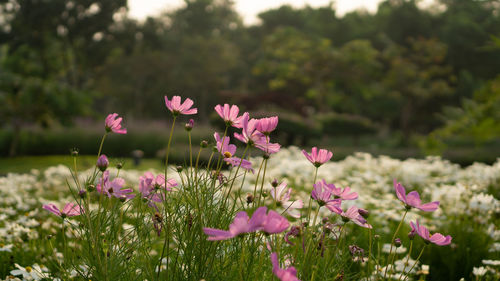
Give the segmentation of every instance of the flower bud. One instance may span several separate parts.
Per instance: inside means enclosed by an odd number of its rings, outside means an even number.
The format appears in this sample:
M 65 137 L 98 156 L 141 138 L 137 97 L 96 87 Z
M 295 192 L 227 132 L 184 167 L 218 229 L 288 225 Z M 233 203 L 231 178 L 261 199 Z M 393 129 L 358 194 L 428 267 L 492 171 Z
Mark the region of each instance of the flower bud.
M 127 198 L 125 198 L 127 197 L 123 195 L 119 197 L 119 199 L 122 203 L 125 202 Z
M 254 196 L 252 194 L 248 193 L 247 192 L 246 200 L 247 204 L 251 204 L 254 200 Z
M 78 156 L 79 152 L 77 148 L 73 148 L 71 151 L 71 155 L 74 157 Z
M 177 166 L 176 168 L 177 172 L 180 172 L 178 173 L 182 172 L 183 168 L 182 166 Z
M 90 184 L 87 186 L 87 191 L 90 192 L 92 192 L 96 189 L 94 185 Z
M 123 167 L 123 163 L 119 162 L 118 164 L 117 162 L 116 168 L 118 169 L 122 169 Z
M 185 124 L 185 130 L 189 132 L 190 131 L 191 131 L 194 126 L 194 121 L 195 120 L 191 119 L 188 121 L 189 122 Z
M 208 145 L 208 141 L 204 140 L 202 141 L 201 141 L 200 145 L 202 148 L 206 148 Z
M 413 240 L 416 235 L 416 231 L 410 231 L 408 234 L 408 238 L 411 240 Z
M 394 245 L 397 247 L 395 248 L 399 248 L 402 244 L 401 239 L 399 238 L 395 238 L 394 241 Z
M 375 234 L 374 237 L 375 241 L 376 240 L 380 239 L 380 235 Z
M 104 172 L 107 168 L 109 164 L 109 161 L 107 157 L 104 154 L 100 156 L 97 161 L 97 166 L 101 172 Z
M 78 194 L 80 198 L 83 198 L 81 199 L 85 198 L 86 194 L 86 191 L 82 189 L 83 190 L 79 190 Z
M 365 209 L 360 208 L 359 207 L 358 212 L 363 218 L 367 219 L 369 217 L 370 213 L 369 211 Z
M 268 159 L 270 158 L 270 155 L 267 153 L 266 152 L 263 156 L 263 158 L 267 160 Z
M 271 183 L 272 186 L 276 188 L 278 185 L 279 184 L 277 179 L 274 179 Z
M 266 191 L 263 191 L 261 194 L 262 197 L 265 198 L 269 195 L 268 194 Z

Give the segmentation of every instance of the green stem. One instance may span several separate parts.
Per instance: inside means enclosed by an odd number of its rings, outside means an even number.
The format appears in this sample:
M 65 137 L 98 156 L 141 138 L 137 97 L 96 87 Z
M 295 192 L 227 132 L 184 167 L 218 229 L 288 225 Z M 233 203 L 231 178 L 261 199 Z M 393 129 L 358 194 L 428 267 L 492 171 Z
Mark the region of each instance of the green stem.
M 256 191 L 258 184 L 259 178 L 265 159 L 263 158 L 259 167 L 258 173 L 256 177 L 255 183 L 254 190 L 253 194 L 254 200 L 252 205 L 254 206 L 255 205 Z
M 167 187 L 167 183 L 168 165 L 169 154 L 171 143 L 172 138 L 175 126 L 176 118 L 176 117 L 174 114 L 173 121 L 170 132 L 167 147 L 165 159 L 165 168 L 164 173 L 165 187 Z
M 268 159 L 265 159 L 264 168 L 263 176 L 261 180 L 261 187 L 259 193 L 259 200 L 257 206 L 260 206 L 262 195 L 263 187 L 265 179 L 266 172 L 267 168 Z
M 105 132 L 101 140 L 99 148 L 96 163 L 99 158 L 101 154 L 103 146 L 104 141 L 107 135 L 107 132 Z
M 403 271 L 402 272 L 404 273 L 408 264 L 411 254 L 413 245 L 413 241 L 412 239 L 410 243 L 410 247 L 409 251 L 408 256 L 404 265 Z M 401 280 L 401 279 L 403 275 L 401 274 L 398 280 L 398 281 Z
M 192 171 L 193 167 L 192 156 L 192 147 L 191 134 L 189 130 L 188 132 L 189 148 L 190 162 L 191 178 L 192 180 Z
M 101 140 L 97 156 L 97 159 L 94 168 L 93 176 L 92 177 L 92 181 L 95 180 L 96 173 L 97 169 L 97 161 L 101 155 L 102 149 L 103 148 L 103 144 L 107 135 L 107 133 L 106 131 L 101 139 Z
M 168 163 L 170 147 L 171 147 L 171 142 L 175 126 L 176 118 L 177 118 L 174 114 L 173 119 L 173 121 L 170 132 L 167 147 L 165 159 L 164 182 L 165 180 L 165 188 L 166 189 L 162 190 L 166 199 L 167 188 L 166 190 L 167 185 Z M 161 268 L 161 262 L 164 256 L 166 246 L 170 235 L 169 234 L 167 230 L 165 233 L 165 237 L 158 265 L 161 270 Z M 167 215 L 166 200 L 164 200 L 164 209 L 165 219 L 167 219 Z M 160 274 L 160 270 L 158 270 L 157 279 L 159 279 Z
M 411 272 L 418 262 L 423 253 L 426 246 L 425 244 L 421 251 L 414 263 L 412 267 L 410 269 L 407 274 L 403 271 L 403 274 L 405 274 L 405 278 L 402 280 L 404 281 L 406 280 Z
M 402 219 L 399 224 L 391 240 L 391 245 L 390 249 L 389 256 L 388 258 L 392 257 L 391 256 L 394 243 L 394 241 L 401 227 L 408 212 L 408 209 L 406 209 Z M 384 273 L 384 279 L 386 279 L 387 270 L 389 266 L 389 264 L 387 264 Z
M 308 223 L 310 219 L 310 214 L 312 210 L 312 200 L 313 200 L 311 196 L 309 199 L 308 209 L 307 218 Z M 315 167 L 315 173 L 313 181 L 313 186 L 316 182 L 318 170 L 318 167 Z
M 243 155 L 239 164 L 237 168 L 234 176 L 232 180 L 232 182 L 225 198 L 222 206 L 226 206 L 225 205 L 229 196 L 231 192 L 236 178 L 238 174 L 238 172 L 241 166 L 245 156 L 250 146 L 249 147 L 248 143 L 243 153 Z
M 198 172 L 198 166 L 201 153 L 201 152 L 203 148 L 200 145 L 199 151 L 197 155 L 195 166 L 195 183 L 197 182 Z
M 370 228 L 368 229 L 369 239 L 369 250 L 367 264 L 367 269 L 370 270 L 370 264 L 372 248 L 372 229 Z

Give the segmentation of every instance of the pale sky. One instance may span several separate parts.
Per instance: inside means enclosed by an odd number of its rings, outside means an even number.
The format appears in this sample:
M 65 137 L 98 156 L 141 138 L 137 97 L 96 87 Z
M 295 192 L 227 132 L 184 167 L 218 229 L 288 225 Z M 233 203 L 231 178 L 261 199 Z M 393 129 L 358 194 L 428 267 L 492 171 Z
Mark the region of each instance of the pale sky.
M 246 24 L 253 24 L 258 23 L 257 14 L 261 12 L 272 8 L 276 8 L 282 5 L 287 4 L 297 7 L 302 7 L 307 4 L 313 7 L 325 6 L 333 0 L 235 0 L 235 8 L 242 17 Z M 128 0 L 129 11 L 129 15 L 134 18 L 141 20 L 150 15 L 153 16 L 157 15 L 163 11 L 182 7 L 184 2 L 183 0 Z M 378 4 L 381 0 L 337 0 L 335 5 L 338 16 L 357 9 L 364 9 L 372 12 L 376 11 Z M 424 0 L 424 5 L 433 1 L 431 0 Z

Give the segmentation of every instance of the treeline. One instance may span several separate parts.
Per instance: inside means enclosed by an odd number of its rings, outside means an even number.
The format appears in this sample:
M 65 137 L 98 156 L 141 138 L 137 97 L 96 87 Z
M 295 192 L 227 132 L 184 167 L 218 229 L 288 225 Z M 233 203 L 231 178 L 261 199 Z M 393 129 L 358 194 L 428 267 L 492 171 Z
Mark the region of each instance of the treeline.
M 215 103 L 231 101 L 258 115 L 266 111 L 278 112 L 292 139 L 295 134 L 352 134 L 401 132 L 406 140 L 413 134 L 426 134 L 451 122 L 456 126 L 433 135 L 454 134 L 462 128 L 479 124 L 488 119 L 482 131 L 491 132 L 492 125 L 497 131 L 488 137 L 498 137 L 498 117 L 490 112 L 500 112 L 498 88 L 500 67 L 500 3 L 493 0 L 440 0 L 430 8 L 422 9 L 412 0 L 388 0 L 381 3 L 376 14 L 357 11 L 338 17 L 334 6 L 295 8 L 284 6 L 261 13 L 259 25 L 245 26 L 229 0 L 186 0 L 184 7 L 141 22 L 126 17 L 126 1 L 94 0 L 68 1 L 0 0 L 0 117 L 16 131 L 29 121 L 48 126 L 55 122 L 67 123 L 77 116 L 119 112 L 128 118 L 143 119 L 164 118 L 165 110 L 159 105 L 163 95 L 183 95 L 194 99 L 199 109 L 201 121 L 210 120 Z M 489 111 L 479 116 L 468 113 L 467 121 L 457 122 L 467 111 L 466 103 L 483 108 L 486 102 Z M 470 135 L 478 134 L 476 129 L 469 129 Z

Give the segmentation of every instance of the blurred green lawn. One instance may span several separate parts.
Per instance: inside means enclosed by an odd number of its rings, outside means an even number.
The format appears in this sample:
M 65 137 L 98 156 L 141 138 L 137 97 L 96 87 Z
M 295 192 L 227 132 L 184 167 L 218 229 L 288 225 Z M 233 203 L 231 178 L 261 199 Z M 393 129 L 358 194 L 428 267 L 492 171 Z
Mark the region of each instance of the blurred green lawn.
M 73 159 L 71 156 L 63 155 L 58 155 L 54 156 L 24 156 L 8 158 L 0 158 L 0 176 L 5 175 L 8 173 L 26 173 L 33 169 L 44 170 L 49 167 L 58 165 L 73 166 Z M 142 159 L 139 166 L 134 166 L 132 158 L 115 158 L 110 160 L 110 166 L 114 166 L 121 161 L 124 169 L 130 169 L 147 170 L 152 168 L 157 169 L 163 169 L 163 165 L 159 159 Z M 86 155 L 78 156 L 78 169 L 80 170 L 87 169 L 93 166 L 96 160 L 96 156 Z

